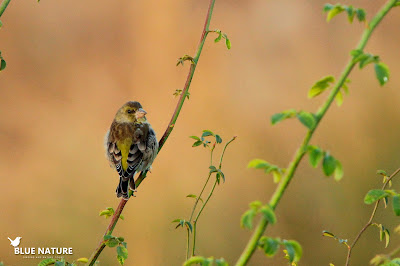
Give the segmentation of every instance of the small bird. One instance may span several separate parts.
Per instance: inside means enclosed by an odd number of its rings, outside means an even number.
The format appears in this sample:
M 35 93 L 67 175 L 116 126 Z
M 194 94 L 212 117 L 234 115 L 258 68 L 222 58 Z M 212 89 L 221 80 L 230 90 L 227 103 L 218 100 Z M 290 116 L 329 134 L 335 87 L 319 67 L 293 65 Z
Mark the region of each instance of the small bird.
M 136 191 L 134 178 L 135 174 L 141 171 L 149 170 L 158 152 L 158 143 L 155 132 L 146 118 L 147 112 L 143 110 L 142 105 L 136 101 L 129 101 L 120 108 L 117 112 L 109 130 L 105 137 L 105 145 L 107 157 L 110 163 L 111 167 L 115 168 L 119 174 L 120 180 L 116 190 L 117 197 L 129 198 L 128 188 L 133 191 Z
M 23 237 L 17 237 L 15 238 L 17 239 L 13 240 L 8 237 L 8 239 L 9 239 L 11 243 L 9 244 L 12 245 L 13 247 L 17 247 L 20 243 L 20 239 Z

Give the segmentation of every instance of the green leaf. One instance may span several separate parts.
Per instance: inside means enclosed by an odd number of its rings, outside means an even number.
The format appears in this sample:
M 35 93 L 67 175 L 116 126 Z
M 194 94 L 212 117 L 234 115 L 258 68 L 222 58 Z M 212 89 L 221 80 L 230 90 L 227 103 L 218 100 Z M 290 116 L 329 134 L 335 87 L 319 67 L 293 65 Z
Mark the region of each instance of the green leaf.
M 273 209 L 267 204 L 262 207 L 261 207 L 260 211 L 266 219 L 270 224 L 275 224 L 276 222 L 276 217 Z
M 193 229 L 192 225 L 189 221 L 185 221 L 186 226 L 192 233 Z
M 88 258 L 82 257 L 84 258 L 79 258 L 76 260 L 77 262 L 88 263 L 89 259 L 88 261 Z
M 6 67 L 6 61 L 3 59 L 1 59 L 0 66 L 0 71 L 4 70 Z
M 101 212 L 100 210 L 99 216 L 105 216 L 105 218 L 107 218 L 113 215 L 113 212 L 109 210 L 102 210 Z
M 46 266 L 50 265 L 55 264 L 56 260 L 52 258 L 48 258 L 46 259 L 45 259 L 39 262 L 38 266 Z
M 316 120 L 313 114 L 304 111 L 300 111 L 297 115 L 297 117 L 302 124 L 306 126 L 310 130 L 314 128 L 316 124 Z
M 268 168 L 271 167 L 271 164 L 264 160 L 260 159 L 252 159 L 254 160 L 250 161 L 247 167 L 249 168 L 262 169 Z
M 188 137 L 199 141 L 201 139 L 199 137 L 195 136 L 192 136 Z
M 176 219 L 171 222 L 172 223 L 180 222 L 182 220 L 180 219 Z
M 124 237 L 118 237 L 117 239 L 119 240 L 117 241 L 124 242 Z
M 334 17 L 344 11 L 344 10 L 343 6 L 339 5 L 335 5 L 333 8 L 328 11 L 327 18 L 327 22 L 328 22 Z
M 293 109 L 289 109 L 291 110 L 287 110 L 280 113 L 277 113 L 271 116 L 271 124 L 274 125 L 288 118 L 291 118 L 295 116 L 297 112 Z
M 385 229 L 384 231 L 385 239 L 385 249 L 388 245 L 390 240 L 390 234 L 388 230 L 389 229 Z
M 321 160 L 323 157 L 324 153 L 320 148 L 316 146 L 310 146 L 312 145 L 308 146 L 309 156 L 309 161 L 311 165 L 315 168 L 316 168 L 318 164 Z
M 323 10 L 323 12 L 327 12 L 331 10 L 334 6 L 334 5 L 327 3 L 329 4 L 325 4 Z
M 375 70 L 376 76 L 381 86 L 382 86 L 388 82 L 390 73 L 389 74 L 389 69 L 387 65 L 381 62 L 379 63 L 375 63 L 374 68 L 375 66 Z
M 338 92 L 335 97 L 336 103 L 338 106 L 339 108 L 343 103 L 343 96 L 341 92 L 342 91 L 338 91 Z
M 355 11 L 353 7 L 354 6 L 349 6 L 345 7 L 345 9 L 347 13 L 349 22 L 352 23 L 355 15 Z
M 3 24 L 2 23 L 0 20 L 0 28 L 1 28 Z
M 378 63 L 380 59 L 379 58 L 378 56 L 374 56 L 370 54 L 366 54 L 366 57 L 361 60 L 360 59 L 359 68 L 361 69 L 365 67 L 367 65 L 371 63 Z
M 214 136 L 216 137 L 216 141 L 218 144 L 222 143 L 222 139 L 218 134 Z
M 324 230 L 322 235 L 325 236 L 335 238 L 337 237 L 332 233 Z
M 203 143 L 200 139 L 199 141 L 196 141 L 192 146 L 192 147 L 196 147 L 201 145 Z
M 337 159 L 336 161 L 336 167 L 334 173 L 334 177 L 336 181 L 340 181 L 343 177 L 344 174 L 342 165 Z
M 387 176 L 387 175 L 386 171 L 382 170 L 377 170 L 377 172 L 375 173 L 382 175 L 383 176 Z
M 284 244 L 288 253 L 290 262 L 298 262 L 302 256 L 302 248 L 300 244 L 297 241 L 293 240 L 283 240 L 283 244 Z
M 118 255 L 117 254 L 117 259 L 120 265 L 124 265 L 125 259 L 122 257 Z
M 227 38 L 226 38 L 225 42 L 227 49 L 231 49 L 231 43 L 229 39 Z
M 337 163 L 336 159 L 327 152 L 326 152 L 324 157 L 323 160 L 323 171 L 326 176 L 329 176 L 333 174 L 336 168 Z
M 253 209 L 249 209 L 251 210 L 248 210 L 242 215 L 241 220 L 241 227 L 246 228 L 251 230 L 253 226 L 253 220 L 256 215 L 256 211 Z
M 250 208 L 256 211 L 258 211 L 259 208 L 263 205 L 261 201 L 256 200 L 256 201 L 251 202 L 249 205 Z
M 308 93 L 308 97 L 311 98 L 318 96 L 320 94 L 326 90 L 330 85 L 330 84 L 335 82 L 335 78 L 332 76 L 327 76 L 323 78 L 315 83 L 311 88 Z
M 364 203 L 367 204 L 371 204 L 389 195 L 386 191 L 379 189 L 372 189 L 374 190 L 370 190 L 366 195 L 364 199 Z
M 103 238 L 105 241 L 109 240 L 110 239 L 114 237 L 111 235 L 104 235 Z
M 208 130 L 203 130 L 203 132 L 202 137 L 213 136 L 214 136 L 214 133 L 212 131 Z
M 280 243 L 281 242 L 279 238 L 276 239 L 268 237 L 262 237 L 260 240 L 260 247 L 264 250 L 264 254 L 268 257 L 271 257 L 275 255 L 279 249 Z
M 279 171 L 274 171 L 272 172 L 273 176 L 273 179 L 274 183 L 279 183 L 281 179 L 282 175 Z
M 366 20 L 366 13 L 364 9 L 360 8 L 359 8 L 357 9 L 356 10 L 356 14 L 359 21 L 361 22 Z
M 117 248 L 117 252 L 118 256 L 122 257 L 125 261 L 128 257 L 128 250 L 123 246 L 118 246 Z
M 204 261 L 205 263 L 206 258 L 199 256 L 193 256 L 190 258 L 185 262 L 184 262 L 183 266 L 190 266 L 196 264 L 201 264 L 203 266 Z
M 218 36 L 214 41 L 215 43 L 219 42 L 222 38 L 222 33 L 220 32 L 218 32 Z
M 400 195 L 398 194 L 394 196 L 393 197 L 393 210 L 396 216 L 400 216 Z
M 105 242 L 106 246 L 110 247 L 114 247 L 118 245 L 119 243 L 120 242 L 116 239 L 114 238 L 109 239 L 106 243 Z

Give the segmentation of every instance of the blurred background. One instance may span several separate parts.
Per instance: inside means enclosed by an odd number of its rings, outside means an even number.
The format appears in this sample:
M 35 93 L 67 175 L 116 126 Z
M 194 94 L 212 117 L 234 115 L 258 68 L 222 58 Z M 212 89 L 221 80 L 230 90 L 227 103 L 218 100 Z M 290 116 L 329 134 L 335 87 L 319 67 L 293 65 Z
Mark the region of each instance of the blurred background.
M 7 237 L 23 236 L 20 247 L 73 247 L 74 255 L 65 257 L 69 260 L 91 256 L 110 221 L 98 216 L 100 210 L 119 205 L 114 191 L 118 181 L 117 173 L 110 168 L 104 154 L 103 139 L 118 108 L 128 100 L 139 100 L 148 113 L 147 117 L 160 138 L 166 128 L 177 102 L 173 93 L 184 85 L 189 65 L 175 67 L 177 58 L 196 51 L 209 1 L 93 1 L 33 1 L 12 1 L 1 18 L 0 48 L 8 66 L 0 75 L 0 144 L 3 150 L 0 156 L 0 259 L 7 265 L 36 265 L 40 260 L 14 255 Z M 188 219 L 194 201 L 185 195 L 199 193 L 208 173 L 209 153 L 203 148 L 192 148 L 191 135 L 199 135 L 204 128 L 222 135 L 224 142 L 237 134 L 237 139 L 227 150 L 223 167 L 227 182 L 218 187 L 198 223 L 198 255 L 223 257 L 232 264 L 237 260 L 252 233 L 239 227 L 240 218 L 252 200 L 268 201 L 276 185 L 262 171 L 246 168 L 249 161 L 258 157 L 285 168 L 307 131 L 298 121 L 288 120 L 272 128 L 269 121 L 271 114 L 290 108 L 316 111 L 327 95 L 311 100 L 307 98 L 308 89 L 319 79 L 327 75 L 338 76 L 349 59 L 349 53 L 357 44 L 365 25 L 356 21 L 350 24 L 343 13 L 327 24 L 321 10 L 326 1 L 217 0 L 210 29 L 218 28 L 227 33 L 232 43 L 232 50 L 227 50 L 223 42 L 215 44 L 213 33 L 205 44 L 190 90 L 190 100 L 186 101 L 174 130 L 153 165 L 152 172 L 139 188 L 136 198 L 130 200 L 124 211 L 125 220 L 118 223 L 113 235 L 124 236 L 128 244 L 129 256 L 126 265 L 181 265 L 185 258 L 186 230 L 175 229 L 171 221 L 177 218 Z M 375 174 L 378 168 L 391 173 L 400 166 L 400 111 L 400 64 L 399 44 L 400 8 L 396 8 L 383 20 L 372 37 L 365 51 L 379 55 L 391 70 L 390 82 L 380 88 L 371 65 L 360 71 L 357 66 L 351 75 L 350 94 L 345 96 L 342 107 L 332 106 L 311 142 L 329 151 L 344 164 L 345 176 L 340 182 L 324 177 L 321 168 L 312 169 L 305 157 L 276 211 L 278 224 L 268 227 L 265 235 L 300 241 L 304 253 L 300 265 L 344 265 L 347 249 L 332 239 L 320 236 L 323 229 L 351 241 L 369 218 L 372 208 L 362 202 L 367 191 L 381 186 L 381 177 Z M 400 244 L 400 236 L 393 233 L 387 250 L 379 239 L 377 228 L 369 228 L 353 251 L 352 265 L 366 265 L 375 254 L 388 253 Z M 248 265 L 287 265 L 282 250 L 272 260 L 258 250 Z M 378 209 L 376 220 L 392 231 L 400 222 L 390 209 Z M 341 3 L 366 8 L 368 20 L 385 1 L 354 0 Z M 100 257 L 101 265 L 117 265 L 115 249 L 106 248 Z M 399 190 L 400 183 L 395 179 L 393 188 Z

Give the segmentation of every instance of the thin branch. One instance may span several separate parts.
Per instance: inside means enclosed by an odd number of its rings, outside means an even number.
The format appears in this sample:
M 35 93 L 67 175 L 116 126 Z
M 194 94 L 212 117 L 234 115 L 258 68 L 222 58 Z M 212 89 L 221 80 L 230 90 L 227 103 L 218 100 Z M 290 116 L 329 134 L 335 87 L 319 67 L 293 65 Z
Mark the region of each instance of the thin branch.
M 197 50 L 196 55 L 193 59 L 185 84 L 171 120 L 165 132 L 159 142 L 159 152 L 168 138 L 174 127 L 177 119 L 181 110 L 190 86 L 195 70 L 203 48 L 208 32 L 214 5 L 216 0 L 210 0 L 207 14 L 204 26 L 200 40 Z M 106 231 L 105 235 L 111 234 L 116 225 L 123 210 L 128 200 L 121 199 L 121 200 L 114 214 Z M 105 246 L 105 241 L 104 243 L 103 237 L 98 246 L 95 250 L 91 256 L 89 260 L 89 266 L 93 266 Z M 145 172 L 141 172 L 139 176 L 135 182 L 137 188 L 145 178 L 148 171 L 143 171 Z M 11 0 L 4 0 L 9 2 Z
M 346 264 L 344 265 L 348 266 L 350 262 L 350 258 L 352 250 L 358 241 L 361 236 L 370 225 L 372 225 L 372 221 L 375 215 L 379 204 L 381 200 L 378 200 L 375 204 L 374 208 L 368 221 L 360 231 L 357 235 L 350 247 L 349 247 L 346 260 Z M 400 172 L 400 168 L 398 168 L 386 181 L 383 185 L 381 189 L 384 190 L 388 184 L 392 179 L 395 176 Z
M 296 152 L 293 159 L 290 163 L 284 176 L 272 196 L 268 204 L 275 210 L 286 189 L 293 177 L 301 160 L 306 153 L 308 145 L 312 137 L 314 132 L 331 105 L 353 68 L 356 64 L 351 58 L 347 64 L 326 100 L 321 106 L 315 115 L 316 117 L 316 123 L 314 127 L 308 131 L 301 145 Z M 258 224 L 236 264 L 238 266 L 246 265 L 257 248 L 259 240 L 264 233 L 268 225 L 268 221 L 266 217 L 262 216 Z M 370 22 L 368 27 L 364 31 L 360 41 L 356 48 L 356 49 L 360 50 L 364 49 L 373 31 L 383 18 L 396 3 L 398 0 L 389 0 Z

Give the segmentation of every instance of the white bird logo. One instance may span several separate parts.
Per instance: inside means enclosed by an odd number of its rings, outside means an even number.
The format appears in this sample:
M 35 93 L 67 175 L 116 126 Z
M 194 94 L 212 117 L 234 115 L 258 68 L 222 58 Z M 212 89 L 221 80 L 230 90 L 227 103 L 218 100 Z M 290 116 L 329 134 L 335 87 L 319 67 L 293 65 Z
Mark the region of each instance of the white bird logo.
M 9 244 L 12 245 L 13 247 L 17 247 L 20 243 L 20 239 L 23 237 L 17 237 L 15 238 L 17 239 L 13 240 L 8 237 L 8 239 L 9 239 L 11 243 Z

